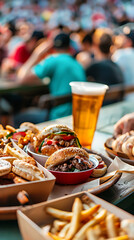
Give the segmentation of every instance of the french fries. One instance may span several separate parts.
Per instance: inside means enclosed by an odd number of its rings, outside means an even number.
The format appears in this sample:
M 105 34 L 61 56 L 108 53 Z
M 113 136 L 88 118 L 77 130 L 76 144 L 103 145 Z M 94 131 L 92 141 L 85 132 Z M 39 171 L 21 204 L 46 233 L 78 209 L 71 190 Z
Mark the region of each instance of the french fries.
M 60 210 L 50 207 L 49 206 L 46 210 L 47 213 L 54 217 L 59 218 L 57 219 L 68 220 L 66 221 L 71 220 L 72 216 L 73 216 L 73 212 L 68 212 Z M 85 221 L 83 220 L 87 219 L 93 214 L 100 208 L 100 205 L 96 205 L 91 208 L 88 207 L 88 209 L 82 211 L 81 214 L 81 221 Z
M 11 156 L 18 158 L 18 159 L 22 160 L 26 157 L 20 153 L 18 153 L 20 152 L 15 149 L 9 146 L 9 144 L 7 144 L 4 150 L 4 154 L 5 153 Z
M 117 230 L 115 226 L 114 218 L 114 214 L 109 214 L 106 218 L 106 224 L 108 237 L 111 238 L 117 237 Z
M 72 212 L 73 210 L 73 215 L 71 221 L 69 229 L 66 236 L 66 239 L 70 240 L 75 234 L 79 228 L 81 215 L 82 208 L 82 204 L 79 198 L 76 198 L 73 205 Z
M 123 240 L 134 239 L 133 236 L 131 239 L 132 231 L 132 226 L 134 226 L 134 220 L 124 222 L 125 229 L 121 228 L 122 225 L 118 217 L 111 213 L 110 213 L 105 209 L 98 205 L 94 203 L 89 199 L 87 195 L 83 195 L 81 199 L 75 198 L 72 208 L 72 212 L 65 211 L 56 209 L 51 207 L 47 207 L 46 210 L 47 213 L 55 218 L 59 219 L 54 221 L 51 227 L 51 224 L 49 229 L 48 235 L 51 239 L 58 240 L 106 240 L 104 239 L 111 240 Z M 129 232 L 131 228 L 131 233 Z
M 6 131 L 7 130 L 11 132 L 15 132 L 17 130 L 15 128 L 9 125 L 6 125 L 5 129 L 6 127 Z

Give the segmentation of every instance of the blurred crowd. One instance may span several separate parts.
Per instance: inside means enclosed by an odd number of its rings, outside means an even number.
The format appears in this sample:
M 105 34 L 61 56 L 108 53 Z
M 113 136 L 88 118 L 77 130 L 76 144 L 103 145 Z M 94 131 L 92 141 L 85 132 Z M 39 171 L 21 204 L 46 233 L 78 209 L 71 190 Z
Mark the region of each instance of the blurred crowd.
M 93 81 L 110 85 L 119 84 L 134 84 L 134 69 L 133 65 L 134 59 L 134 28 L 133 24 L 134 16 L 134 1 L 113 0 L 79 1 L 75 0 L 57 1 L 38 1 L 25 1 L 25 7 L 22 1 L 13 1 L 11 6 L 7 0 L 7 3 L 0 1 L 0 71 L 2 78 L 15 79 L 22 84 L 35 84 L 40 82 L 40 80 L 44 81 L 49 78 L 49 90 L 51 94 L 55 96 L 70 93 L 70 89 L 68 86 L 70 81 Z M 66 108 L 58 108 L 50 114 L 50 119 L 52 119 L 70 114 L 70 109 L 66 104 Z

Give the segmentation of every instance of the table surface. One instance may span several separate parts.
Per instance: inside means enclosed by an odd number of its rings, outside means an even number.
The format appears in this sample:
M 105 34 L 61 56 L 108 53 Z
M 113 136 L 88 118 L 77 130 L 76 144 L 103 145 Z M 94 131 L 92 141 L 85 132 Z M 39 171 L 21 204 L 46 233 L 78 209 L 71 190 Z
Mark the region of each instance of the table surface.
M 112 135 L 113 131 L 113 125 L 125 114 L 134 111 L 134 106 L 128 102 L 124 101 L 119 103 L 114 104 L 104 107 L 101 109 L 99 117 L 97 127 L 97 131 L 95 132 L 94 141 L 93 139 L 92 149 L 104 154 L 106 154 L 104 148 L 104 143 L 108 137 L 109 138 Z M 118 186 L 118 181 L 116 184 L 109 189 L 103 193 L 99 194 L 99 198 L 100 197 L 113 203 L 127 211 L 133 214 L 134 214 L 134 195 L 133 190 L 129 188 L 126 186 Z M 0 228 L 0 239 L 5 240 L 20 240 L 22 239 L 18 228 L 17 221 L 1 221 Z M 55 123 L 67 124 L 68 126 L 72 127 L 72 118 L 73 117 L 70 116 L 66 117 L 49 122 L 38 124 L 38 127 L 41 129 L 46 126 Z
M 47 81 L 36 85 L 22 85 L 18 83 L 17 82 L 12 80 L 2 79 L 0 77 L 0 95 L 12 93 L 26 93 L 30 91 L 30 92 L 35 91 L 43 90 L 44 92 L 44 94 L 48 92 Z

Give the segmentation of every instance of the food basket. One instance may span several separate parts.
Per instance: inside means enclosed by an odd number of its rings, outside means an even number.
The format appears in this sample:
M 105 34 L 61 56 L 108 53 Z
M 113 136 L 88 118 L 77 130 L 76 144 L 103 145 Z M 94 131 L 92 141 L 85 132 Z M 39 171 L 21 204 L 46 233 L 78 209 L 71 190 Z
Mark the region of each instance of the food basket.
M 102 207 L 106 209 L 110 212 L 114 214 L 122 220 L 123 219 L 133 219 L 134 221 L 134 217 L 130 214 L 107 202 L 87 192 L 86 193 L 82 192 L 84 193 L 79 193 L 67 196 L 67 197 L 60 198 L 56 200 L 53 200 L 49 202 L 40 203 L 30 207 L 27 207 L 21 211 L 17 212 L 19 227 L 24 240 L 30 239 L 31 240 L 48 240 L 48 239 L 44 234 L 41 228 L 43 226 L 49 224 L 51 224 L 54 219 L 54 218 L 48 215 L 45 211 L 46 207 L 51 207 L 66 211 L 71 211 L 71 208 L 75 198 L 80 197 L 84 194 L 85 194 L 92 200 L 97 204 L 101 204 Z
M 134 166 L 134 157 L 130 157 L 124 153 L 122 152 L 116 152 L 116 151 L 112 149 L 112 141 L 115 139 L 113 138 L 108 138 L 104 144 L 105 151 L 107 152 L 108 156 L 112 158 L 113 159 L 117 156 L 123 161 L 126 163 Z

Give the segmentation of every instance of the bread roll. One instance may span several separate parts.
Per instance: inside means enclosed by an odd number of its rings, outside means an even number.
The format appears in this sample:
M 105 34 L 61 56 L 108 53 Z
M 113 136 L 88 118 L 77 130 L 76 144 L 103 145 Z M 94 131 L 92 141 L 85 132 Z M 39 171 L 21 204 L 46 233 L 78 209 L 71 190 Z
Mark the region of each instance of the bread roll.
M 0 160 L 0 176 L 2 176 L 8 174 L 11 170 L 11 166 L 10 162 L 9 162 L 5 160 Z
M 122 135 L 121 135 L 114 140 L 112 144 L 112 149 L 117 152 L 122 152 L 131 157 L 132 156 L 134 156 L 134 132 L 133 130 L 131 131 L 126 133 Z
M 23 131 L 27 130 L 31 130 L 34 134 L 38 134 L 39 133 L 39 129 L 37 128 L 35 124 L 29 122 L 25 122 L 21 124 L 19 128 L 20 129 L 24 130 Z
M 38 180 L 44 180 L 45 178 L 44 174 L 40 169 L 35 166 L 33 166 L 33 165 L 20 160 L 15 160 L 13 163 L 12 171 L 16 174 L 23 178 L 27 180 L 33 181 Z

